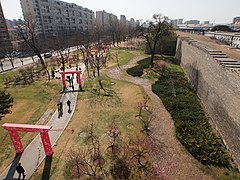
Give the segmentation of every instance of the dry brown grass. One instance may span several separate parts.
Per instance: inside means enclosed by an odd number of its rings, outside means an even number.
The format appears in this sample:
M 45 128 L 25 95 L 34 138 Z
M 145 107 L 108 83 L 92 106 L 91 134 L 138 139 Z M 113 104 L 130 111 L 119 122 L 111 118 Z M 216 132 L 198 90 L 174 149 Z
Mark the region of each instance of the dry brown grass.
M 94 124 L 94 131 L 99 138 L 104 150 L 109 144 L 109 140 L 106 133 L 113 120 L 114 120 L 121 131 L 121 136 L 124 141 L 141 134 L 141 125 L 139 121 L 134 117 L 138 112 L 138 103 L 144 100 L 145 95 L 140 87 L 126 82 L 109 79 L 107 80 L 111 85 L 112 90 L 116 92 L 121 102 L 114 103 L 109 106 L 109 103 L 107 106 L 96 104 L 92 105 L 92 96 L 90 92 L 92 85 L 86 85 L 88 86 L 85 92 L 79 94 L 76 110 L 72 119 L 67 128 L 62 135 L 57 144 L 54 148 L 54 152 L 51 170 L 51 175 L 50 179 L 64 179 L 64 168 L 66 161 L 67 156 L 69 151 L 73 149 L 82 147 L 84 139 L 82 136 L 84 135 L 83 131 L 92 123 Z M 32 179 L 37 179 L 41 178 L 43 170 L 44 163 L 43 162 L 34 175 L 33 175 Z M 151 102 L 148 102 L 148 105 L 151 106 Z

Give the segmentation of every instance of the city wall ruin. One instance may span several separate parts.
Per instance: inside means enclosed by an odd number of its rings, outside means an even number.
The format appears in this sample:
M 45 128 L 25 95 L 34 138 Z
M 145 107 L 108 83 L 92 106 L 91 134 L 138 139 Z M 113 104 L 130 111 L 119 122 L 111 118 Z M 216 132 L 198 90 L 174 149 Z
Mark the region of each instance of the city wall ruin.
M 209 48 L 202 44 L 188 37 L 179 37 L 177 43 L 176 52 L 176 56 L 187 76 L 191 83 L 193 88 L 198 95 L 206 111 L 213 123 L 213 124 L 221 135 L 235 162 L 239 169 L 240 165 L 240 65 L 237 61 L 227 57 L 227 55 L 218 50 Z

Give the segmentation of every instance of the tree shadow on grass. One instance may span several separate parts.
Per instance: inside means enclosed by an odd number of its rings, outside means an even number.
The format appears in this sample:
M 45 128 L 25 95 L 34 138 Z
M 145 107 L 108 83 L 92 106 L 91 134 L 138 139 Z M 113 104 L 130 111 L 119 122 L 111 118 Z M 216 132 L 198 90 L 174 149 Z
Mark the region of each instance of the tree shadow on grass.
M 52 156 L 46 156 L 45 161 L 44 167 L 42 175 L 42 179 L 41 177 L 42 180 L 46 180 L 50 179 L 50 175 L 52 162 Z
M 111 107 L 122 104 L 121 103 L 121 100 L 118 94 L 114 90 L 110 89 L 96 89 L 91 91 L 92 95 L 91 99 L 90 100 L 90 106 L 92 107 L 96 107 L 94 106 L 99 105 L 103 107 Z

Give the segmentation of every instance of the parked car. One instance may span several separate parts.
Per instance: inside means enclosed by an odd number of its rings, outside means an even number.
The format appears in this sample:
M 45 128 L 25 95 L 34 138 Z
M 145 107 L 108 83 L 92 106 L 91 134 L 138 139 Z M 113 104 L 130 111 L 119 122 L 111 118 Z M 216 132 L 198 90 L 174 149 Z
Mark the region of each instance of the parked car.
M 51 52 L 47 52 L 45 53 L 44 54 L 44 58 L 48 58 L 52 56 L 52 53 Z

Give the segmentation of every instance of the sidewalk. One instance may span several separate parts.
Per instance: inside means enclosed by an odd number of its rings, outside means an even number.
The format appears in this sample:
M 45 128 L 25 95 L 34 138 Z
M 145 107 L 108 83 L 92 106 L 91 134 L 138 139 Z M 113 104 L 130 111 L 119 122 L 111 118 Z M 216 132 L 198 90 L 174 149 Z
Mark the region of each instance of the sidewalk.
M 23 167 L 24 167 L 26 176 L 25 179 L 29 179 L 35 171 L 36 169 L 46 157 L 45 152 L 43 148 L 42 142 L 39 133 L 35 138 L 25 149 L 22 155 L 16 156 L 14 160 L 12 162 L 0 176 L 0 180 L 5 179 L 9 180 L 16 179 L 18 178 L 18 174 L 16 171 L 16 167 L 20 161 Z M 74 112 L 78 94 L 78 87 L 77 83 L 76 78 L 74 78 L 73 82 L 74 84 L 75 90 L 73 93 L 71 87 L 68 87 L 66 91 L 63 94 L 61 98 L 61 102 L 63 103 L 63 116 L 59 118 L 58 117 L 58 111 L 56 110 L 53 115 L 49 122 L 46 124 L 52 126 L 52 128 L 49 132 L 49 136 L 51 141 L 52 146 L 54 146 L 68 124 Z M 71 102 L 71 111 L 69 114 L 68 111 L 67 101 L 70 100 Z M 44 165 L 48 165 L 45 163 L 51 163 L 51 157 L 47 157 Z M 83 73 L 85 69 L 84 65 L 80 65 L 82 72 Z M 71 70 L 76 70 L 74 66 Z M 66 69 L 66 72 L 70 70 L 71 69 Z

